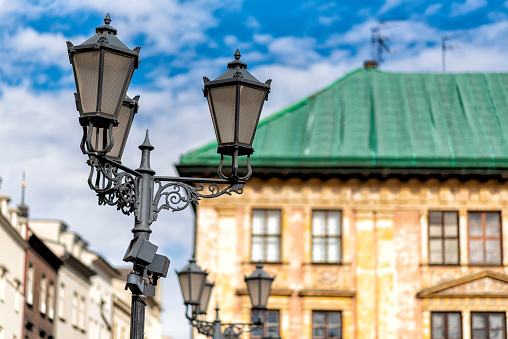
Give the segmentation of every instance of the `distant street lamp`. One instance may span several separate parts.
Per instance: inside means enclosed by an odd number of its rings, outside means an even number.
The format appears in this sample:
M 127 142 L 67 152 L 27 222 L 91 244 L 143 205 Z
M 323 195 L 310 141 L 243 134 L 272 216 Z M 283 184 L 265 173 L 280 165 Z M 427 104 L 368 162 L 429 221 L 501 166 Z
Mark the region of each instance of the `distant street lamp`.
M 213 198 L 234 193 L 241 194 L 246 180 L 251 176 L 252 170 L 247 159 L 247 175 L 240 177 L 238 173 L 238 157 L 244 155 L 248 157 L 253 153 L 252 142 L 264 101 L 269 97 L 271 79 L 262 84 L 246 71 L 247 65 L 240 61 L 240 52 L 236 51 L 235 60 L 228 64 L 228 70 L 212 82 L 205 77 L 204 95 L 207 97 L 218 143 L 218 153 L 222 155 L 218 171 L 221 179 L 155 176 L 155 172 L 150 166 L 150 152 L 155 148 L 149 143 L 148 130 L 144 141 L 139 147 L 142 152 L 140 167 L 134 170 L 121 164 L 121 159 L 133 119 L 138 110 L 139 95 L 131 99 L 126 95 L 134 70 L 138 68 L 140 47 L 130 50 L 116 36 L 117 30 L 110 25 L 111 21 L 109 13 L 104 20 L 104 25 L 96 28 L 96 35 L 76 46 L 67 41 L 69 58 L 73 68 L 77 91 L 75 98 L 83 133 L 80 150 L 90 158 L 87 162 L 91 168 L 87 184 L 97 193 L 99 205 L 111 205 L 128 215 L 134 212 L 135 222 L 132 240 L 124 256 L 124 261 L 133 263 L 133 271 L 127 276 L 127 285 L 132 293 L 130 339 L 142 339 L 144 335 L 145 297 L 154 296 L 158 278 L 167 276 L 169 258 L 155 253 L 158 247 L 149 241 L 150 226 L 161 210 L 181 211 L 191 204 L 197 204 L 201 198 Z M 225 175 L 222 170 L 224 155 L 232 157 L 231 175 Z M 200 305 L 201 286 L 196 300 L 192 299 L 195 305 Z M 194 297 L 195 291 L 189 288 L 189 297 Z
M 249 295 L 252 303 L 253 321 L 249 323 L 222 323 L 219 317 L 219 309 L 217 305 L 216 310 L 216 317 L 215 321 L 211 322 L 204 320 L 206 313 L 213 284 L 205 280 L 208 273 L 200 268 L 195 262 L 194 257 L 181 271 L 177 272 L 179 279 L 184 302 L 187 308 L 186 312 L 186 316 L 199 333 L 214 339 L 233 338 L 239 338 L 242 333 L 251 332 L 263 326 L 268 298 L 271 291 L 271 286 L 274 278 L 264 271 L 261 263 L 257 264 L 256 269 L 249 277 L 245 277 Z

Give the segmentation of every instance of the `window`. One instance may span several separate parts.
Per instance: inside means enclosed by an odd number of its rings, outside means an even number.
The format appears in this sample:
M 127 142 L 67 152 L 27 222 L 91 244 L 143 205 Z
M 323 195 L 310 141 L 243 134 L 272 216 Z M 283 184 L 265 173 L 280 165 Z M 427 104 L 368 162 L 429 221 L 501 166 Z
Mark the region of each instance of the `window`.
M 65 292 L 65 285 L 63 284 L 62 283 L 58 292 L 58 314 L 59 318 L 64 319 L 64 310 Z
M 21 294 L 22 292 L 20 290 L 22 285 L 21 282 L 16 280 L 16 286 L 14 298 L 14 309 L 16 313 L 19 313 L 20 311 Z
M 1 267 L 0 268 L 0 300 L 5 301 L 6 283 L 6 274 L 7 272 L 5 268 Z
M 74 292 L 73 295 L 72 301 L 71 320 L 71 324 L 76 327 L 77 327 L 78 323 L 78 296 L 77 292 Z
M 312 222 L 312 262 L 319 263 L 341 263 L 341 247 L 342 241 L 341 236 L 342 232 L 341 227 L 341 211 L 313 211 Z
M 462 330 L 461 312 L 431 312 L 431 339 L 462 339 Z
M 27 272 L 26 292 L 26 300 L 27 304 L 32 305 L 33 303 L 33 292 L 34 272 L 34 268 L 32 264 L 30 262 Z
M 280 262 L 281 219 L 280 210 L 253 210 L 252 219 L 252 248 L 251 257 L 252 261 L 275 262 Z
M 435 265 L 459 265 L 459 239 L 458 216 L 458 212 L 450 211 L 445 212 L 439 211 L 431 211 L 429 214 L 429 263 Z
M 491 312 L 493 313 L 472 312 L 471 315 L 472 320 L 471 324 L 472 332 L 471 339 L 506 339 L 506 326 L 505 313 L 499 313 Z
M 46 314 L 47 309 L 46 305 L 47 306 L 46 302 L 47 300 L 47 280 L 44 274 L 43 274 L 41 279 L 40 286 L 40 313 L 44 315 Z
M 79 328 L 84 330 L 85 328 L 85 298 L 83 297 L 81 297 L 81 301 L 79 305 Z
M 279 331 L 279 310 L 267 310 L 265 314 L 266 314 L 266 318 L 264 324 L 262 328 L 258 328 L 252 332 L 251 338 L 278 337 L 280 336 Z
M 501 250 L 501 222 L 500 213 L 496 212 L 469 212 L 469 264 L 490 265 L 501 265 L 502 261 Z
M 49 285 L 48 294 L 48 318 L 52 320 L 53 318 L 54 320 L 54 304 L 55 292 L 54 283 L 51 281 Z
M 342 313 L 339 311 L 313 311 L 312 339 L 314 339 L 342 338 Z

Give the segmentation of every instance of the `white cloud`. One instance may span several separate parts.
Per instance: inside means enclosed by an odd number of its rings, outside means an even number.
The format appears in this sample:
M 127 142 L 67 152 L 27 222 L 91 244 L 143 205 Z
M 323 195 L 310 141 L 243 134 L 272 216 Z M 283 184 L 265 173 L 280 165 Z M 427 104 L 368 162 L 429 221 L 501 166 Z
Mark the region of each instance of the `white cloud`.
M 30 2 L 0 0 L 0 27 L 11 25 L 17 29 L 3 31 L 4 48 L 0 53 L 3 65 L 10 65 L 3 72 L 23 72 L 21 64 L 34 68 L 50 65 L 67 71 L 61 81 L 66 84 L 73 83 L 64 43 L 67 38 L 59 33 L 41 33 L 31 28 L 14 25 L 20 16 L 35 17 L 72 14 L 78 11 L 101 13 L 111 12 L 114 26 L 118 29 L 120 38 L 129 45 L 140 33 L 147 36 L 142 51 L 143 55 L 167 54 L 178 55 L 178 60 L 171 65 L 163 64 L 147 75 L 152 84 L 131 86 L 129 95 L 141 94 L 140 111 L 135 120 L 123 159 L 125 165 L 136 168 L 140 162 L 138 146 L 143 140 L 146 127 L 150 129 L 150 138 L 154 147 L 152 165 L 159 175 L 175 175 L 174 166 L 180 155 L 215 139 L 206 101 L 201 92 L 203 75 L 215 79 L 232 59 L 239 38 L 233 34 L 226 39 L 232 47 L 230 53 L 213 60 L 205 56 L 194 62 L 188 72 L 169 77 L 172 65 L 189 66 L 188 60 L 196 57 L 195 44 L 211 39 L 206 34 L 207 29 L 216 25 L 219 19 L 212 14 L 215 8 L 227 7 L 228 2 L 199 0 L 146 2 L 141 6 L 134 0 L 114 0 L 105 5 L 102 0 L 81 1 L 63 0 L 34 5 Z M 0 193 L 11 195 L 15 204 L 19 202 L 21 173 L 26 170 L 28 182 L 27 199 L 33 217 L 62 219 L 90 242 L 92 248 L 106 255 L 112 263 L 119 264 L 131 236 L 133 218 L 122 215 L 113 207 L 98 206 L 95 194 L 87 186 L 88 168 L 85 156 L 78 151 L 81 135 L 72 90 L 37 92 L 31 88 L 32 78 L 14 87 L 0 82 L 0 175 L 3 179 Z M 314 38 L 283 37 L 255 34 L 252 41 L 243 42 L 242 59 L 248 62 L 275 59 L 276 63 L 248 69 L 260 82 L 272 77 L 272 93 L 262 113 L 265 117 L 323 88 L 345 74 L 361 66 L 370 54 L 370 29 L 377 24 L 371 17 L 343 33 L 335 33 L 324 45 L 335 51 L 324 57 L 319 52 L 322 47 Z M 420 72 L 437 72 L 441 71 L 440 36 L 454 32 L 442 32 L 421 22 L 408 21 L 387 32 L 394 53 L 387 55 L 381 70 Z M 508 64 L 505 57 L 508 47 L 508 23 L 500 21 L 470 31 L 470 38 L 456 42 L 461 49 L 447 53 L 449 71 L 506 71 Z M 171 269 L 181 269 L 191 252 L 193 216 L 191 210 L 177 213 L 162 212 L 153 226 L 152 239 L 172 261 Z M 176 279 L 173 273 L 164 283 L 164 332 L 178 339 L 189 337 L 189 328 Z M 402 1 L 385 1 L 384 12 L 399 5 Z M 251 47 L 257 44 L 267 47 L 268 52 L 258 52 Z M 354 45 L 354 53 L 341 49 L 343 45 Z M 76 44 L 82 43 L 84 36 L 69 38 Z M 440 9 L 435 5 L 427 8 L 427 14 Z
M 424 16 L 431 16 L 437 14 L 442 7 L 442 5 L 441 3 L 437 3 L 437 4 L 430 5 L 425 11 Z
M 334 15 L 332 16 L 319 16 L 318 18 L 318 22 L 323 25 L 329 25 L 341 19 L 340 18 L 338 15 Z
M 309 38 L 283 37 L 272 40 L 268 45 L 269 53 L 275 56 L 279 63 L 287 65 L 305 66 L 310 63 L 316 62 L 317 60 L 321 59 L 320 55 L 316 52 L 316 39 Z
M 379 11 L 380 15 L 381 14 L 385 13 L 392 9 L 397 7 L 406 1 L 415 1 L 413 0 L 386 0 L 384 4 Z
M 487 5 L 487 0 L 467 0 L 463 3 L 453 3 L 451 7 L 451 16 L 458 16 L 466 14 L 476 10 L 483 7 Z

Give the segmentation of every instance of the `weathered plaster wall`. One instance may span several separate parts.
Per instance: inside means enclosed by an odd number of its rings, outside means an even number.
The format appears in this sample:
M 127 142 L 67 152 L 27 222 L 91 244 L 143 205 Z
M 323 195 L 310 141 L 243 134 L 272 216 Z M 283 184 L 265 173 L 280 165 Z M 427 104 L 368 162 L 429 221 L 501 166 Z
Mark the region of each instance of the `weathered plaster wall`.
M 316 179 L 306 180 L 250 179 L 243 194 L 203 200 L 197 208 L 197 260 L 199 265 L 210 272 L 209 278 L 216 283 L 210 305 L 214 306 L 218 302 L 221 308 L 221 318 L 225 321 L 248 321 L 250 317 L 250 301 L 244 292 L 246 288 L 242 277 L 253 272 L 255 264 L 250 261 L 251 245 L 251 221 L 252 209 L 281 209 L 281 264 L 265 264 L 265 270 L 276 276 L 268 307 L 280 310 L 281 332 L 282 338 L 311 338 L 312 310 L 341 310 L 343 315 L 344 338 L 352 339 L 395 338 L 429 338 L 430 311 L 441 309 L 435 301 L 417 298 L 416 294 L 423 289 L 482 271 L 487 268 L 468 265 L 467 211 L 502 211 L 503 261 L 505 267 L 498 266 L 487 269 L 507 275 L 508 261 L 508 184 L 495 181 L 481 182 L 474 180 L 463 182 L 452 179 L 443 182 L 433 179 L 424 182 L 414 179 L 404 182 L 395 179 L 362 181 L 355 179 L 344 181 L 333 179 L 323 181 Z M 453 210 L 459 212 L 460 266 L 428 266 L 428 214 L 429 210 Z M 343 260 L 341 265 L 320 265 L 311 263 L 311 216 L 314 209 L 342 210 L 343 248 Z M 498 298 L 489 309 L 506 311 L 505 299 Z M 464 338 L 468 335 L 469 314 L 463 314 Z M 301 291 L 326 291 L 319 296 L 306 294 Z M 213 320 L 214 313 L 210 306 L 208 319 Z M 474 305 L 481 305 L 478 300 L 473 300 Z M 461 309 L 456 302 L 453 309 Z

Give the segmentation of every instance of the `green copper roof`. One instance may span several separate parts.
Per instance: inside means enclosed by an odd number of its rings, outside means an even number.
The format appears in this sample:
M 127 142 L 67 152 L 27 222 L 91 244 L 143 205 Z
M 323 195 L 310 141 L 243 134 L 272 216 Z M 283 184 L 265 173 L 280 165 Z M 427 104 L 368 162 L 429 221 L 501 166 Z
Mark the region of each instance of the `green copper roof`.
M 390 73 L 372 69 L 359 69 L 338 80 L 326 88 L 279 112 L 261 121 L 257 130 L 253 145 L 255 152 L 252 156 L 252 167 L 317 168 L 355 167 L 371 168 L 508 168 L 508 74 L 422 74 Z M 216 151 L 217 143 L 212 143 L 182 156 L 177 167 L 216 167 L 220 159 Z

